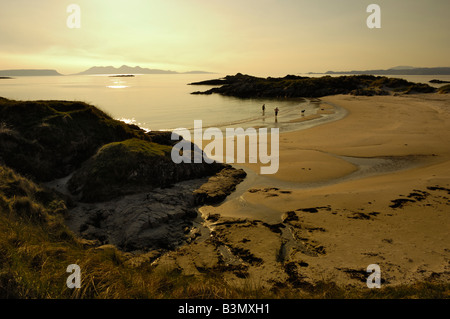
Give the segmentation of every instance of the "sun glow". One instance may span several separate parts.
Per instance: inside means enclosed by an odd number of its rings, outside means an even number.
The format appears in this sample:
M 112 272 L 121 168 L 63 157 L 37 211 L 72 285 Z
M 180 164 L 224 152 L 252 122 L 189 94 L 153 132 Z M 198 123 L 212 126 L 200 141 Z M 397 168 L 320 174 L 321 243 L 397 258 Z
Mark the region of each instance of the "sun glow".
M 109 87 L 107 88 L 117 89 L 121 89 L 129 87 L 130 86 L 122 85 L 111 85 L 106 87 Z

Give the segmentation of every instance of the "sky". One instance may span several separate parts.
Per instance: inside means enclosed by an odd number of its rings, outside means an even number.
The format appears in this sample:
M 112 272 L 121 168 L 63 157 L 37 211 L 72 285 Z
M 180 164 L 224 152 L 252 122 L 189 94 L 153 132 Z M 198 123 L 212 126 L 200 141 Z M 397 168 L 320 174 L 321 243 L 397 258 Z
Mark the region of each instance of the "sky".
M 228 74 L 242 73 L 270 76 L 314 72 L 384 69 L 400 65 L 407 65 L 419 67 L 437 67 L 450 66 L 449 16 L 450 6 L 449 0 L 198 0 L 16 0 L 12 1 L 0 0 L 0 69 L 13 69 L 34 68 L 55 69 L 64 74 L 77 73 L 93 66 L 116 66 L 127 65 L 184 72 L 194 70 L 200 70 Z M 370 14 L 365 11 L 372 2 L 381 7 L 381 28 L 369 29 L 366 22 Z M 69 28 L 67 8 L 70 4 L 77 4 L 81 10 L 81 28 Z

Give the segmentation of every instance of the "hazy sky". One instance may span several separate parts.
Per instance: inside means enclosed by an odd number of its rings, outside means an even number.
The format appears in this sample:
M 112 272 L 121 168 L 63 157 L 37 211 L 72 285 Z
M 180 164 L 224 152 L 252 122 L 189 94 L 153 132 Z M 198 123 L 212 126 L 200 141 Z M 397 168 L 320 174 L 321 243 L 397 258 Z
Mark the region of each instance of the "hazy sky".
M 427 67 L 450 66 L 450 43 L 449 39 L 450 21 L 450 0 L 205 0 L 39 0 L 0 0 L 0 69 L 33 68 L 52 68 L 64 74 L 79 72 L 92 66 L 123 65 L 168 69 L 179 71 L 202 70 L 229 74 L 240 72 L 257 75 L 281 75 L 314 71 L 388 68 L 399 65 L 407 65 Z M 380 5 L 382 29 L 369 29 L 366 24 L 367 14 L 366 9 L 371 2 Z M 67 27 L 67 6 L 74 3 L 81 7 L 81 29 L 71 29 Z

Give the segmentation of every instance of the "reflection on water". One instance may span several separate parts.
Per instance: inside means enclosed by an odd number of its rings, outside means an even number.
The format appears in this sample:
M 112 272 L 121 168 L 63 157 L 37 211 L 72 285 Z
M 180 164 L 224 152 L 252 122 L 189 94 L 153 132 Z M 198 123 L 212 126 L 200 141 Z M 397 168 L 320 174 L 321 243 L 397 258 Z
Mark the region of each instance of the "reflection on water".
M 132 77 L 87 76 L 18 77 L 12 79 L 0 81 L 0 96 L 7 98 L 23 100 L 78 100 L 92 104 L 118 119 L 132 119 L 136 125 L 154 130 L 171 130 L 177 128 L 192 128 L 195 120 L 203 120 L 203 127 L 255 127 L 278 127 L 282 131 L 308 127 L 343 115 L 343 111 L 336 108 L 338 115 L 324 115 L 324 118 L 303 122 L 292 123 L 293 120 L 314 115 L 319 107 L 319 103 L 301 99 L 285 100 L 253 99 L 241 99 L 216 95 L 191 95 L 192 91 L 207 90 L 210 86 L 191 86 L 186 84 L 221 77 L 223 75 L 199 74 L 167 74 L 165 75 L 136 75 Z M 450 80 L 450 76 L 404 76 L 408 80 L 426 82 L 434 78 L 445 80 Z M 277 106 L 279 111 L 276 119 L 273 111 Z M 266 106 L 262 113 L 262 105 Z
M 118 89 L 128 88 L 130 86 L 126 85 L 126 82 L 124 81 L 113 80 L 113 85 L 108 85 L 107 88 Z
M 273 109 L 279 108 L 278 122 L 282 122 L 300 114 L 300 110 L 306 102 L 302 99 L 283 101 L 260 99 L 240 99 L 215 95 L 192 95 L 191 92 L 210 87 L 201 87 L 186 85 L 190 83 L 205 80 L 222 75 L 200 75 L 196 74 L 184 75 L 137 75 L 133 77 L 126 77 L 116 78 L 108 76 L 65 76 L 43 77 L 19 77 L 6 81 L 0 82 L 0 96 L 7 98 L 23 100 L 79 100 L 95 105 L 115 118 L 129 121 L 144 128 L 149 128 L 153 130 L 171 130 L 177 128 L 192 128 L 195 120 L 202 120 L 204 127 L 226 127 L 240 126 L 245 128 L 250 126 L 257 127 L 275 125 Z M 264 103 L 266 107 L 265 116 L 261 115 L 261 107 Z M 312 103 L 309 111 L 314 112 Z
M 129 86 L 121 85 L 111 85 L 106 87 L 109 87 L 107 88 L 120 89 L 126 88 Z

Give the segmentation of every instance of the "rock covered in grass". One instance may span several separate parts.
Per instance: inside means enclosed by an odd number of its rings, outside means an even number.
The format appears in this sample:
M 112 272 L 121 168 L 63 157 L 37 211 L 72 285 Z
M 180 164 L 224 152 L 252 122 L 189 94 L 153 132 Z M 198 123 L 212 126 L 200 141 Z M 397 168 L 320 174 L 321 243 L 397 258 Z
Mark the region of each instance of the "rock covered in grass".
M 99 147 L 112 142 L 135 138 L 151 141 L 153 137 L 137 127 L 133 127 L 113 119 L 99 109 L 83 102 L 55 101 L 17 101 L 0 98 L 0 157 L 5 164 L 23 175 L 29 176 L 38 181 L 48 181 L 68 175 L 81 165 L 80 164 L 96 153 Z
M 175 164 L 170 157 L 172 147 L 134 138 L 124 141 L 111 143 L 103 146 L 94 156 L 84 163 L 80 169 L 76 171 L 69 181 L 68 186 L 72 194 L 79 196 L 82 201 L 91 202 L 108 200 L 121 195 L 147 191 L 157 187 L 164 188 L 181 181 L 209 176 L 217 172 L 223 168 L 222 164 L 190 163 Z
M 446 94 L 450 93 L 450 83 L 449 85 L 445 85 L 439 88 L 438 93 L 441 94 Z

